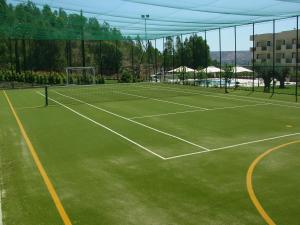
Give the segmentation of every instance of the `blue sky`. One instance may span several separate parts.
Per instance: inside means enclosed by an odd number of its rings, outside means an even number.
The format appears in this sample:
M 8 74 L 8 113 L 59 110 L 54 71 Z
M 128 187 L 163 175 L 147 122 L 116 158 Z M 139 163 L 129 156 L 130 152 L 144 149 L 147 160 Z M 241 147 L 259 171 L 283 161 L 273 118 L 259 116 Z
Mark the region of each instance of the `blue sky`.
M 249 50 L 252 45 L 252 41 L 250 41 L 250 35 L 252 35 L 252 25 L 246 25 L 242 26 L 237 26 L 237 50 Z M 223 51 L 234 51 L 234 28 L 225 28 L 221 30 L 221 38 L 222 42 L 221 43 Z M 296 18 L 288 18 L 290 19 L 279 20 L 275 22 L 275 32 L 279 32 L 283 31 L 292 30 L 296 28 Z M 213 51 L 219 51 L 219 35 L 218 30 L 214 30 L 216 31 L 211 31 L 207 32 L 207 40 L 212 52 Z M 273 21 L 269 22 L 259 23 L 255 24 L 255 34 L 272 33 L 273 31 Z M 162 50 L 162 40 L 158 40 L 157 43 L 158 48 Z M 197 34 L 204 37 L 204 33 L 202 32 Z M 186 37 L 189 35 L 185 35 L 182 37 Z

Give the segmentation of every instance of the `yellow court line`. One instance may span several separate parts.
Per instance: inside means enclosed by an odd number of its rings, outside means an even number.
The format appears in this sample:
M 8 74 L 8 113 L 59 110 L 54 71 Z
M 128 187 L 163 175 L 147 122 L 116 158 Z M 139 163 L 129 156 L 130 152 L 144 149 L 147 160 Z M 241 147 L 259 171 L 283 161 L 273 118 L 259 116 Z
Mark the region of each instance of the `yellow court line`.
M 277 146 L 270 149 L 258 156 L 252 163 L 249 168 L 247 172 L 246 182 L 247 186 L 247 190 L 251 200 L 254 205 L 267 224 L 272 225 L 276 225 L 274 221 L 272 219 L 267 213 L 262 206 L 258 200 L 253 189 L 253 185 L 252 180 L 253 172 L 258 163 L 265 157 L 269 154 L 276 150 L 280 149 L 293 144 L 300 143 L 300 140 L 296 141 L 294 141 Z
M 72 225 L 72 224 L 59 198 L 53 185 L 44 168 L 39 158 L 37 153 L 30 140 L 24 128 L 22 123 L 15 110 L 8 96 L 4 90 L 3 92 L 5 97 L 16 120 L 22 135 L 26 143 L 35 163 L 41 175 L 48 190 L 61 217 L 65 225 Z

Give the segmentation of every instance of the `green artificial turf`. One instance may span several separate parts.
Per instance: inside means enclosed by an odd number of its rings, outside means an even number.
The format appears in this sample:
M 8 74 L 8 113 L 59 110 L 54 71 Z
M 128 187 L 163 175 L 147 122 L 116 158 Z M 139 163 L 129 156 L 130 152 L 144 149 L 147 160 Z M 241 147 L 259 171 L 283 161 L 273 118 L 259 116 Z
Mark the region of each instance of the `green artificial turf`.
M 288 95 L 274 95 L 271 99 L 269 94 L 232 90 L 227 95 L 218 89 L 205 89 L 197 87 L 157 84 L 146 84 L 130 85 L 116 84 L 79 88 L 49 88 L 49 107 L 43 107 L 45 98 L 37 92 L 44 93 L 43 89 L 14 90 L 6 91 L 16 110 L 65 209 L 73 224 L 92 225 L 96 224 L 111 225 L 117 224 L 156 225 L 179 224 L 266 224 L 250 201 L 246 188 L 246 175 L 248 168 L 254 159 L 269 148 L 300 139 L 298 135 L 206 152 L 204 148 L 212 150 L 228 146 L 300 132 L 300 106 Z M 4 225 L 18 224 L 31 225 L 50 224 L 63 224 L 43 181 L 33 161 L 2 92 L 0 98 L 0 121 L 2 197 L 1 201 Z M 275 152 L 268 156 L 259 164 L 254 172 L 253 182 L 256 196 L 277 224 L 299 224 L 299 180 L 296 175 L 299 170 L 299 143 Z M 149 152 L 137 145 L 143 146 L 154 153 Z M 54 103 L 51 99 L 58 101 L 61 105 Z

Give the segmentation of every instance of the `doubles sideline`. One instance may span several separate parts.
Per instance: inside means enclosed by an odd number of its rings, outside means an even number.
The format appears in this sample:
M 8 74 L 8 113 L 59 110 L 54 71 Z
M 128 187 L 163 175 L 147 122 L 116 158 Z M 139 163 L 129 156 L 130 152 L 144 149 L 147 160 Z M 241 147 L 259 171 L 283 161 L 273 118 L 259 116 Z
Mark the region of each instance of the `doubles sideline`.
M 195 94 L 209 97 L 220 98 L 225 99 L 242 101 L 246 102 L 261 103 L 267 103 L 270 105 L 278 106 L 282 107 L 295 108 L 300 109 L 300 106 L 296 103 L 297 105 L 287 105 L 292 103 L 281 101 L 279 101 L 286 104 L 283 104 L 275 103 L 273 102 L 278 100 L 270 100 L 260 99 L 254 98 L 257 100 L 252 100 L 244 98 L 240 96 L 236 96 L 236 94 L 234 97 L 228 96 L 223 96 L 220 94 L 213 93 L 211 94 L 207 94 L 209 92 L 204 92 L 205 94 L 204 93 L 203 95 L 203 91 L 195 91 L 181 90 L 177 88 L 161 87 L 149 87 L 140 85 L 136 85 L 136 87 L 143 88 L 143 89 L 158 90 L 172 91 L 178 93 Z
M 52 183 L 45 170 L 33 145 L 25 129 L 10 100 L 8 96 L 4 90 L 3 92 L 5 97 L 13 114 L 18 125 L 22 135 L 28 148 L 40 174 L 41 175 L 50 195 L 57 209 L 64 224 L 65 225 L 72 225 L 72 224 L 69 217 L 64 208 Z
M 267 224 L 272 225 L 276 225 L 274 221 L 273 220 L 264 209 L 259 201 L 256 196 L 253 187 L 253 173 L 256 167 L 259 163 L 262 160 L 268 155 L 273 152 L 293 144 L 300 143 L 300 140 L 296 141 L 294 141 L 274 147 L 266 151 L 260 155 L 253 161 L 248 169 L 246 179 L 246 184 L 248 193 L 251 200 L 257 210 Z

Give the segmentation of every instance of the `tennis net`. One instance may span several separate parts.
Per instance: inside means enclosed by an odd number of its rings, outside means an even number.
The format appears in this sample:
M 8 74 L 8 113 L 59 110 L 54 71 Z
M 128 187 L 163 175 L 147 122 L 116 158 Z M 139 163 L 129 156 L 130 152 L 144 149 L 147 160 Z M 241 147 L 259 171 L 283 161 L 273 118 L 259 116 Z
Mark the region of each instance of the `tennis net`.
M 91 103 L 111 102 L 124 101 L 144 100 L 151 99 L 162 99 L 176 97 L 181 96 L 185 96 L 196 95 L 192 92 L 187 92 L 177 91 L 174 89 L 168 88 L 162 85 L 153 83 L 135 83 L 133 84 L 119 84 L 97 85 L 89 85 L 59 86 L 51 86 L 46 88 L 47 91 L 45 95 L 46 97 L 46 101 L 50 105 L 57 105 L 57 102 L 68 105 Z

